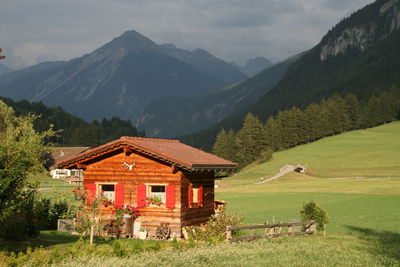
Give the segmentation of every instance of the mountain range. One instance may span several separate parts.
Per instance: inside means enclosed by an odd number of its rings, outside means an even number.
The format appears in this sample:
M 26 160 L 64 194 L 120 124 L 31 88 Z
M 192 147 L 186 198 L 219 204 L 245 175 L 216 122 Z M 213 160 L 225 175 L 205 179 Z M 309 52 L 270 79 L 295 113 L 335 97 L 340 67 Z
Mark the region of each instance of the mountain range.
M 177 97 L 181 99 L 201 97 L 214 90 L 245 80 L 247 76 L 228 63 L 215 57 L 203 50 L 186 51 L 169 44 L 158 45 L 146 37 L 133 30 L 125 33 L 87 55 L 67 61 L 41 63 L 21 70 L 9 73 L 0 80 L 0 95 L 18 100 L 41 101 L 46 105 L 63 107 L 64 109 L 89 121 L 95 119 L 109 118 L 116 116 L 130 120 L 139 127 L 146 117 L 143 111 L 153 109 L 154 105 L 161 110 L 173 109 L 173 104 L 165 100 Z
M 267 68 L 250 79 L 240 82 L 236 84 L 212 91 L 203 96 L 186 98 L 180 97 L 168 97 L 157 100 L 153 102 L 144 110 L 144 114 L 140 124 L 147 133 L 153 136 L 159 136 L 174 137 L 178 134 L 189 134 L 203 129 L 217 123 L 229 115 L 233 116 L 246 110 L 262 96 L 276 85 L 282 77 L 288 68 L 299 56 L 294 56 L 281 62 L 275 64 Z M 171 104 L 168 109 L 164 109 L 167 103 Z
M 250 112 L 264 120 L 280 111 L 294 107 L 304 108 L 311 103 L 316 103 L 335 94 L 353 93 L 361 100 L 366 99 L 372 96 L 381 94 L 386 91 L 399 91 L 400 85 L 400 0 L 379 0 L 364 7 L 341 21 L 329 31 L 315 47 L 306 52 L 290 66 L 282 78 L 276 86 L 267 92 L 253 105 L 239 113 L 228 115 L 216 125 L 192 135 L 182 136 L 181 140 L 187 143 L 207 150 L 211 148 L 220 129 L 239 129 L 246 114 Z M 247 81 L 251 81 L 254 77 Z
M 257 74 L 268 67 L 273 65 L 273 63 L 268 59 L 264 57 L 258 56 L 256 57 L 248 60 L 245 64 L 246 65 L 240 65 L 235 62 L 236 61 L 231 61 L 231 65 L 235 67 L 237 69 L 244 73 L 249 77 L 251 77 Z

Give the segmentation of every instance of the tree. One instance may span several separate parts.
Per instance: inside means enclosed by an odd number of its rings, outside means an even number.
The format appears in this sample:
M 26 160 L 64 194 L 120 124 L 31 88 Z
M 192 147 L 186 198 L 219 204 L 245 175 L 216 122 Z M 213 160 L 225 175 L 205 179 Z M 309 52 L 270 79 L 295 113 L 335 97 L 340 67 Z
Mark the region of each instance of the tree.
M 256 117 L 249 113 L 244 120 L 243 127 L 238 131 L 236 140 L 237 148 L 237 152 L 236 154 L 239 161 L 240 166 L 244 166 L 256 160 L 262 151 L 266 148 L 264 145 L 264 132 L 263 125 L 260 120 Z
M 362 112 L 357 98 L 355 95 L 348 93 L 344 98 L 346 109 L 346 111 L 349 116 L 351 122 L 351 126 L 349 130 L 353 130 L 359 128 L 362 122 Z
M 34 132 L 33 124 L 34 120 L 39 116 L 31 115 L 20 117 L 15 116 L 14 110 L 0 100 L 0 221 L 5 218 L 12 208 L 12 203 L 22 192 L 27 184 L 27 178 L 29 174 L 43 170 L 43 164 L 42 155 L 49 149 L 45 143 L 46 139 L 55 135 L 55 133 L 51 128 L 41 133 Z
M 225 159 L 231 160 L 232 161 L 236 161 L 236 135 L 232 128 L 229 132 L 224 131 L 226 129 L 222 129 L 216 138 L 216 141 L 212 149 L 212 153 Z
M 326 225 L 329 221 L 328 217 L 325 210 L 324 210 L 320 207 L 316 205 L 316 204 L 312 199 L 312 201 L 305 203 L 300 211 L 301 218 L 303 222 L 311 220 L 315 220 L 317 224 L 317 229 L 320 230 L 324 230 Z

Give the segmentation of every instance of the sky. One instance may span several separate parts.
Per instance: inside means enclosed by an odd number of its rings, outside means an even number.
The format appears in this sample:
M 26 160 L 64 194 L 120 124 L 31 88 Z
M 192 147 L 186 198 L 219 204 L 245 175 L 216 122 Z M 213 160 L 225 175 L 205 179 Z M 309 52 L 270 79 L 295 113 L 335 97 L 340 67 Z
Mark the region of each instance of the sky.
M 372 0 L 0 0 L 0 46 L 7 58 L 1 62 L 10 67 L 18 69 L 45 61 L 68 60 L 88 53 L 108 42 L 126 31 L 134 29 L 159 44 L 172 43 L 178 47 L 189 50 L 201 48 L 220 58 L 229 62 L 233 60 L 241 64 L 257 56 L 263 56 L 275 62 L 309 49 L 316 45 L 327 31 L 341 20 L 360 8 L 372 2 Z

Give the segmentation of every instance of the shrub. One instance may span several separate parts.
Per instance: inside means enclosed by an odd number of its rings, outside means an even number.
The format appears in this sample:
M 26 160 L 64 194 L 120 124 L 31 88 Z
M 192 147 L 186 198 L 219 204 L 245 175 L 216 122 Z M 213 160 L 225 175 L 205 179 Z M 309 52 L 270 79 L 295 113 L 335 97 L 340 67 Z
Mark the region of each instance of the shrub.
M 62 219 L 67 219 L 75 217 L 75 213 L 71 206 L 67 201 L 66 199 L 62 198 L 58 199 L 54 202 L 53 202 L 49 211 L 48 219 L 47 224 L 48 229 L 56 229 L 57 227 L 57 220 L 61 218 Z
M 75 212 L 72 207 L 67 201 L 66 199 L 62 198 L 56 200 L 52 202 L 49 198 L 43 197 L 35 201 L 34 206 L 34 215 L 38 222 L 39 226 L 41 230 L 52 230 L 57 228 L 57 220 L 61 218 L 62 219 L 72 218 L 75 217 Z
M 0 228 L 0 235 L 8 240 L 20 240 L 29 237 L 37 237 L 39 233 L 39 228 L 37 218 L 33 212 L 34 201 L 36 192 L 36 185 L 30 185 L 14 200 L 8 203 L 6 210 L 0 214 L 1 219 L 0 224 L 3 228 Z
M 302 221 L 304 221 L 315 220 L 317 224 L 317 229 L 320 230 L 324 230 L 325 226 L 329 221 L 326 213 L 322 208 L 318 207 L 314 201 L 310 201 L 310 202 L 304 204 L 302 209 L 300 211 Z
M 48 219 L 51 206 L 51 200 L 47 198 L 41 198 L 36 201 L 34 209 L 34 213 L 35 215 L 38 219 L 40 230 L 46 230 L 48 225 Z
M 226 226 L 238 226 L 242 224 L 244 218 L 236 215 L 231 215 L 227 213 L 225 209 L 222 209 L 219 213 L 211 216 L 211 217 L 204 225 L 198 226 L 185 227 L 185 228 L 189 235 L 189 238 L 193 238 L 195 240 L 207 241 L 211 242 L 216 241 L 221 241 L 225 239 Z

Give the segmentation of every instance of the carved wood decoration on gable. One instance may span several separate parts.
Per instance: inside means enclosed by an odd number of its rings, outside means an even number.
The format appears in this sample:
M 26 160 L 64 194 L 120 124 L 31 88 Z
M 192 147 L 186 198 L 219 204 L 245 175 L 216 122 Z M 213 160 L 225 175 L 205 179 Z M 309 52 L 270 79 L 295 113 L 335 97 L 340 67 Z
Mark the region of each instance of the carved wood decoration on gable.
M 130 171 L 132 171 L 134 168 L 136 164 L 136 162 L 134 162 L 131 164 L 129 164 L 125 162 L 124 161 L 122 165 L 127 169 Z

